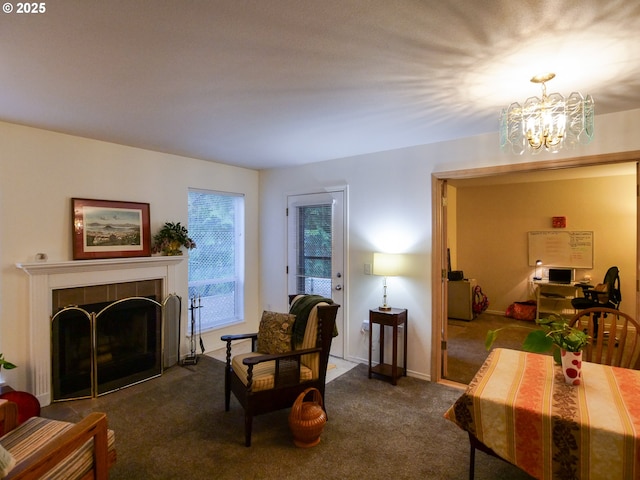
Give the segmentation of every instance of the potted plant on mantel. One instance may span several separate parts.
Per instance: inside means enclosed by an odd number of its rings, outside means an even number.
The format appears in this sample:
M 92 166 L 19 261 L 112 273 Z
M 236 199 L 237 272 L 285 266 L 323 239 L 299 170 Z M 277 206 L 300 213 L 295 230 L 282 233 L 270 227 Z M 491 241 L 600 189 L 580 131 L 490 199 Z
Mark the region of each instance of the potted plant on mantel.
M 530 332 L 525 339 L 522 347 L 525 351 L 537 353 L 544 353 L 553 349 L 553 356 L 556 362 L 562 366 L 565 379 L 568 384 L 576 385 L 580 384 L 582 356 L 582 351 L 590 343 L 590 337 L 583 331 L 568 325 L 563 317 L 552 313 L 549 317 L 536 320 L 536 324 L 541 327 Z M 512 325 L 488 331 L 485 341 L 486 350 L 490 350 L 500 331 L 507 328 L 530 328 L 528 327 Z
M 188 249 L 192 249 L 196 247 L 195 243 L 188 235 L 188 230 L 178 222 L 176 223 L 170 222 L 166 222 L 163 226 L 153 238 L 154 244 L 152 249 L 153 253 L 161 253 L 169 256 L 178 255 L 182 255 L 182 247 Z
M 10 362 L 4 359 L 4 357 L 2 353 L 0 353 L 0 370 L 1 370 L 3 366 L 7 370 L 16 368 L 17 366 Z

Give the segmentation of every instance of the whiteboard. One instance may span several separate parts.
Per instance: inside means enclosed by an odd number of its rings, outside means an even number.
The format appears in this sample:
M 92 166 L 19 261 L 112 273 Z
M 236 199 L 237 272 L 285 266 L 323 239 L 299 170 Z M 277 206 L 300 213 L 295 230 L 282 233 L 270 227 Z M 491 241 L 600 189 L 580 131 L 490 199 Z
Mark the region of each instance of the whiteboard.
M 528 233 L 528 262 L 529 266 L 535 266 L 537 260 L 541 260 L 544 266 L 575 268 L 593 268 L 593 231 L 532 231 Z

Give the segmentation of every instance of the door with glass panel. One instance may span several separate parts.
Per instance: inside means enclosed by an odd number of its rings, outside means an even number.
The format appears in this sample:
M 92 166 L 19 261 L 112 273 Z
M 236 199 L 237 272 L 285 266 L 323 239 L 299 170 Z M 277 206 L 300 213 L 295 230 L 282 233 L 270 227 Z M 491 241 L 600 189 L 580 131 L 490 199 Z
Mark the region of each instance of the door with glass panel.
M 344 288 L 346 284 L 344 265 L 345 231 L 344 190 L 329 192 L 288 196 L 287 220 L 288 230 L 287 238 L 288 264 L 288 293 L 293 294 L 314 294 L 330 298 L 343 307 L 339 309 L 336 321 L 339 335 L 333 339 L 331 354 L 340 358 L 344 357 L 344 346 L 346 335 L 344 328 Z

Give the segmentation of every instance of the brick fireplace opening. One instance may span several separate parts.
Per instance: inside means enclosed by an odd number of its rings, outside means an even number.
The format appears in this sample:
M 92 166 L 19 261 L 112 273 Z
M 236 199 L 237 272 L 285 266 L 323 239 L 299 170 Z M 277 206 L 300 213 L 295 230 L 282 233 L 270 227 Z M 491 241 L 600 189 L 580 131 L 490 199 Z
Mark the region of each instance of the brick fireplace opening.
M 51 323 L 52 352 L 52 400 L 57 401 L 98 396 L 162 375 L 162 306 L 160 302 L 162 293 L 162 280 L 150 280 L 60 289 L 52 291 L 53 315 Z

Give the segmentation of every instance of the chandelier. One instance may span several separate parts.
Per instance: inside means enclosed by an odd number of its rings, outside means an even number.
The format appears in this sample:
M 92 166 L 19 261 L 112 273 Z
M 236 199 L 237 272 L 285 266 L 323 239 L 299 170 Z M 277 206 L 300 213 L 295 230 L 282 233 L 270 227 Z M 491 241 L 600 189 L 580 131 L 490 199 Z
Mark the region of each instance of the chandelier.
M 574 92 L 566 98 L 557 92 L 547 95 L 545 83 L 555 77 L 554 73 L 534 76 L 530 81 L 542 86 L 542 97 L 529 97 L 522 106 L 516 102 L 503 109 L 500 116 L 500 145 L 502 149 L 510 149 L 513 153 L 522 154 L 528 149 L 534 155 L 544 150 L 555 153 L 564 147 L 574 147 L 578 144 L 586 144 L 590 142 L 593 136 L 594 126 L 594 101 L 590 94 L 584 97 L 579 92 Z

